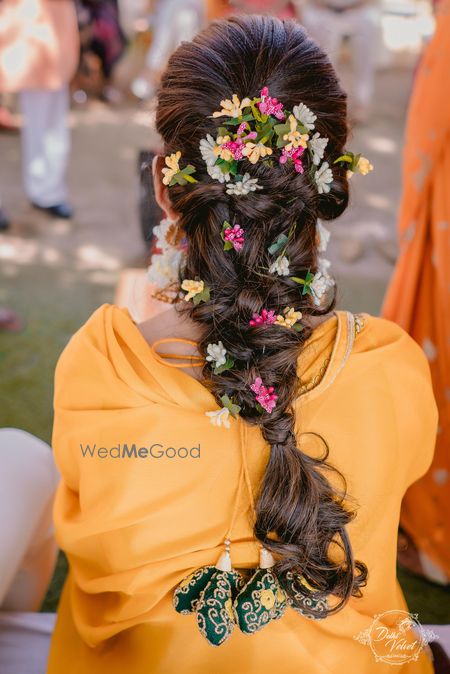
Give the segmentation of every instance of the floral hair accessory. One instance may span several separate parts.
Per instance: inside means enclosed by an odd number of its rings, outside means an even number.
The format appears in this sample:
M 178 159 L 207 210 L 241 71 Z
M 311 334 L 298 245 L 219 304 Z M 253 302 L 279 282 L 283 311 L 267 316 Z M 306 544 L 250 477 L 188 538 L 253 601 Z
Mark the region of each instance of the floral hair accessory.
M 322 224 L 320 220 L 318 220 L 316 226 L 317 248 L 320 253 L 325 252 L 327 248 L 330 237 L 330 231 Z
M 278 399 L 278 395 L 274 391 L 274 386 L 264 387 L 261 377 L 257 377 L 254 383 L 250 385 L 251 390 L 254 392 L 257 403 L 256 407 L 261 412 L 266 411 L 270 414 L 276 405 L 276 400 Z
M 254 313 L 251 320 L 249 321 L 249 325 L 253 327 L 258 325 L 269 324 L 273 324 L 276 320 L 276 316 L 273 310 L 262 309 L 261 314 Z
M 241 177 L 239 175 L 240 180 L 238 180 L 236 175 L 236 182 L 226 186 L 226 190 L 227 194 L 237 196 L 241 196 L 249 194 L 249 193 L 263 188 L 258 184 L 258 180 L 255 178 L 251 178 L 250 174 L 246 173 Z
M 355 155 L 355 154 L 349 151 L 343 155 L 338 158 L 334 161 L 334 165 L 340 163 L 347 166 L 347 178 L 350 179 L 356 172 L 363 176 L 367 175 L 374 168 L 368 159 L 360 154 Z
M 208 301 L 210 298 L 210 292 L 209 288 L 205 287 L 203 280 L 198 280 L 184 279 L 181 285 L 182 290 L 188 291 L 184 298 L 185 302 L 193 299 L 194 306 L 198 304 L 202 301 Z
M 261 113 L 267 115 L 272 115 L 280 120 L 285 120 L 285 114 L 283 111 L 283 103 L 278 102 L 277 98 L 270 97 L 268 87 L 263 87 L 260 93 L 261 95 L 261 100 L 257 105 Z
M 316 171 L 314 175 L 314 179 L 316 183 L 319 194 L 322 194 L 330 192 L 330 185 L 333 181 L 333 175 L 332 171 L 329 166 L 328 162 L 324 162 Z
M 236 223 L 233 227 L 228 221 L 224 221 L 222 228 L 222 238 L 224 241 L 224 250 L 229 250 L 233 248 L 237 251 L 242 250 L 244 242 L 244 230 Z
M 294 281 L 302 286 L 302 295 L 309 294 L 312 296 L 315 305 L 318 306 L 321 304 L 322 298 L 329 288 L 334 285 L 334 280 L 327 274 L 320 270 L 313 274 L 312 272 L 308 271 L 304 279 L 297 277 L 289 277 Z
M 299 311 L 295 311 L 295 308 L 287 307 L 283 310 L 283 314 L 278 314 L 275 324 L 285 327 L 290 328 L 295 327 L 293 328 L 299 331 L 302 330 L 302 326 L 298 325 L 298 321 L 300 321 L 302 317 L 302 313 Z
M 223 345 L 222 340 L 217 343 L 212 343 L 208 344 L 207 349 L 207 353 L 206 360 L 214 364 L 214 373 L 219 374 L 224 371 L 231 368 L 234 364 L 234 360 L 227 356 L 227 352 Z
M 285 276 L 289 275 L 289 263 L 288 259 L 285 255 L 281 255 L 276 258 L 275 262 L 272 263 L 269 268 L 269 273 L 273 274 L 277 274 L 280 276 Z
M 189 164 L 181 170 L 179 165 L 179 161 L 181 157 L 181 151 L 176 152 L 165 157 L 165 162 L 166 166 L 162 169 L 163 176 L 163 184 L 169 186 L 173 186 L 177 184 L 182 185 L 186 185 L 188 182 L 193 183 L 199 182 L 191 176 L 195 171 L 195 167 Z
M 234 418 L 238 417 L 241 407 L 233 402 L 228 395 L 219 396 L 223 406 L 223 407 L 218 410 L 205 412 L 205 415 L 209 417 L 212 425 L 217 426 L 223 426 L 228 429 L 230 428 L 230 423 L 229 419 L 230 415 Z

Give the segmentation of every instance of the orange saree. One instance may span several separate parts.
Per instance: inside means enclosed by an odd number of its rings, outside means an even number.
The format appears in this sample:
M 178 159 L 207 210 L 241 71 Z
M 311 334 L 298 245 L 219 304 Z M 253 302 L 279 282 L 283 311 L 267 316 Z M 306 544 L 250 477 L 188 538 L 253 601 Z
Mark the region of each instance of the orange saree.
M 434 38 L 425 51 L 418 73 L 410 105 L 406 134 L 406 145 L 403 168 L 403 195 L 399 219 L 400 255 L 383 307 L 383 316 L 401 325 L 422 347 L 430 364 L 435 395 L 437 400 L 440 416 L 435 456 L 431 467 L 425 476 L 408 490 L 402 506 L 401 523 L 421 554 L 425 574 L 441 582 L 450 582 L 450 481 L 449 477 L 450 459 L 448 452 L 450 441 L 450 313 L 449 304 L 450 272 L 449 237 L 450 207 L 450 0 L 443 0 L 439 10 L 437 28 Z

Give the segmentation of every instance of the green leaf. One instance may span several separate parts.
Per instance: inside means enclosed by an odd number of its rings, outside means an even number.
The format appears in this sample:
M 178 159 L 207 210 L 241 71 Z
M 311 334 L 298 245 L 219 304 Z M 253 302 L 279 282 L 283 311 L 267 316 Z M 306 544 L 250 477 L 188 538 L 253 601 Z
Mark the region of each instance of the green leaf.
M 262 414 L 266 413 L 265 412 L 264 408 L 257 402 L 255 406 L 258 412 Z
M 236 176 L 238 171 L 238 164 L 237 160 L 233 160 L 230 164 L 229 173 L 234 176 Z
M 233 367 L 234 365 L 234 360 L 231 358 L 227 356 L 226 361 L 223 365 L 220 366 L 215 368 L 214 371 L 215 374 L 219 374 Z
M 228 395 L 220 396 L 220 400 L 222 401 L 223 406 L 229 409 L 231 415 L 235 418 L 241 410 L 241 406 L 240 406 L 236 404 L 230 399 Z
M 294 330 L 298 331 L 296 332 L 301 332 L 303 329 L 303 325 L 301 323 L 297 322 L 292 326 Z
M 193 296 L 193 304 L 196 305 L 203 301 L 205 302 L 210 300 L 210 290 L 207 286 L 202 292 L 197 294 Z
M 229 134 L 229 130 L 225 127 L 224 126 L 220 126 L 218 129 L 217 135 L 222 137 L 227 135 Z
M 280 234 L 275 241 L 268 249 L 268 253 L 271 255 L 275 254 L 281 248 L 288 242 L 288 237 L 284 234 Z
M 231 242 L 227 240 L 224 244 L 224 251 L 226 251 L 230 250 L 234 248 Z

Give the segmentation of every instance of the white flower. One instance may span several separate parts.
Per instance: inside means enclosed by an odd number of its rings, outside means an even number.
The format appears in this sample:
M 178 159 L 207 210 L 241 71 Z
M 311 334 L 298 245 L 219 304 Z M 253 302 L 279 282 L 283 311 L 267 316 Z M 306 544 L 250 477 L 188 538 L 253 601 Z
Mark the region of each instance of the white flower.
M 333 175 L 332 171 L 329 166 L 328 162 L 323 162 L 320 166 L 316 171 L 314 175 L 315 180 L 319 194 L 327 193 L 330 192 L 330 184 L 333 180 Z
M 220 182 L 221 183 L 228 182 L 230 179 L 230 173 L 225 173 L 221 170 L 220 166 L 207 166 L 207 171 L 211 178 Z
M 331 262 L 327 259 L 319 256 L 318 261 L 318 269 L 323 276 L 330 278 L 330 281 L 331 285 L 334 285 L 334 280 L 329 276 L 328 271 L 331 265 Z
M 310 285 L 310 287 L 313 299 L 315 305 L 320 306 L 322 298 L 328 289 L 330 285 L 329 278 L 325 277 L 319 270 L 315 275 L 313 280 Z
M 283 276 L 289 275 L 289 262 L 287 257 L 284 255 L 279 257 L 269 266 L 269 273 L 273 274 L 277 274 Z
M 258 189 L 262 189 L 262 186 L 258 185 L 258 180 L 255 178 L 251 178 L 249 173 L 245 173 L 241 181 L 237 182 L 227 185 L 226 190 L 228 194 L 233 195 L 240 196 L 248 194 L 250 192 L 255 191 Z
M 223 345 L 222 340 L 217 343 L 212 343 L 208 344 L 207 349 L 207 353 L 210 354 L 206 356 L 206 360 L 211 362 L 215 362 L 215 367 L 217 368 L 226 363 L 226 350 Z
M 318 239 L 318 251 L 322 253 L 326 251 L 331 234 L 329 230 L 322 224 L 320 220 L 317 220 L 316 231 Z
M 203 159 L 208 166 L 214 166 L 217 160 L 217 156 L 214 151 L 217 146 L 217 144 L 213 137 L 209 133 L 205 138 L 201 139 L 200 144 L 200 152 Z
M 222 407 L 221 409 L 213 411 L 205 412 L 206 416 L 210 416 L 210 421 L 212 425 L 221 427 L 222 426 L 228 429 L 230 428 L 230 423 L 229 419 L 230 413 L 229 409 L 226 407 Z
M 153 228 L 153 233 L 156 237 L 155 243 L 156 247 L 162 250 L 167 250 L 173 247 L 168 243 L 167 238 L 166 238 L 170 228 L 177 224 L 169 218 L 165 218 L 159 222 L 161 223 Z
M 152 256 L 151 263 L 147 271 L 147 278 L 149 282 L 153 283 L 159 287 L 164 287 L 177 280 L 178 278 L 178 272 L 184 252 L 173 247 L 169 248 L 165 248 L 161 254 L 155 254 Z
M 308 146 L 313 153 L 313 161 L 314 165 L 318 166 L 321 160 L 324 156 L 324 152 L 329 140 L 328 138 L 322 138 L 317 131 L 308 142 Z
M 297 119 L 299 121 L 309 130 L 315 129 L 314 128 L 317 117 L 307 106 L 301 103 L 293 108 L 293 113 Z

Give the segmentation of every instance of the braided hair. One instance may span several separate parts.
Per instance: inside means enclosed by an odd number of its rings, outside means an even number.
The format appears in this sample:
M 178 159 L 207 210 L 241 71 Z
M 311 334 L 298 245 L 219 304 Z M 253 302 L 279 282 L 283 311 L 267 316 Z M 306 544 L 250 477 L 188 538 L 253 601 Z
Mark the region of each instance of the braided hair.
M 300 294 L 298 285 L 290 277 L 262 273 L 273 261 L 267 250 L 279 235 L 291 233 L 287 250 L 290 268 L 297 278 L 317 269 L 317 219 L 336 219 L 348 205 L 348 185 L 345 168 L 335 167 L 330 192 L 320 195 L 308 171 L 298 173 L 288 164 L 269 167 L 265 162 L 247 163 L 245 169 L 264 189 L 241 196 L 227 193 L 225 185 L 209 177 L 199 150 L 200 139 L 217 133 L 217 123 L 211 116 L 221 99 L 230 98 L 235 91 L 239 97 L 255 96 L 265 86 L 290 109 L 301 100 L 317 114 L 316 130 L 329 139 L 326 155 L 332 158 L 342 155 L 347 138 L 346 99 L 330 61 L 299 24 L 270 17 L 248 16 L 214 22 L 191 42 L 184 42 L 172 55 L 162 79 L 158 99 L 156 126 L 164 141 L 166 155 L 180 150 L 184 159 L 195 167 L 197 183 L 170 187 L 169 196 L 188 240 L 188 252 L 178 280 L 200 278 L 210 290 L 210 300 L 195 305 L 191 302 L 178 303 L 201 328 L 200 352 L 206 354 L 207 345 L 221 341 L 235 365 L 217 375 L 206 362 L 204 369 L 205 383 L 218 399 L 226 394 L 241 407 L 240 414 L 249 424 L 258 425 L 271 450 L 258 497 L 254 533 L 264 546 L 275 555 L 281 583 L 288 572 L 301 575 L 318 593 L 336 595 L 340 602 L 329 612 L 341 609 L 352 595 L 359 596 L 367 575 L 366 565 L 354 560 L 346 526 L 355 515 L 343 504 L 346 493 L 344 477 L 327 463 L 328 450 L 318 459 L 303 452 L 295 432 L 295 401 L 299 394 L 298 359 L 303 346 L 313 331 L 306 320 L 302 331 L 290 330 L 276 324 L 249 326 L 249 319 L 266 305 L 280 314 L 286 305 L 302 312 L 303 317 L 326 315 L 335 305 L 334 291 L 326 303 L 316 307 L 309 294 Z M 279 399 L 271 413 L 255 408 L 255 398 L 250 387 L 257 377 L 276 390 Z M 224 220 L 244 227 L 247 242 L 240 251 L 225 250 L 220 234 Z M 332 472 L 343 480 L 340 487 L 333 486 L 328 478 Z M 338 556 L 330 554 L 335 545 L 341 551 Z

